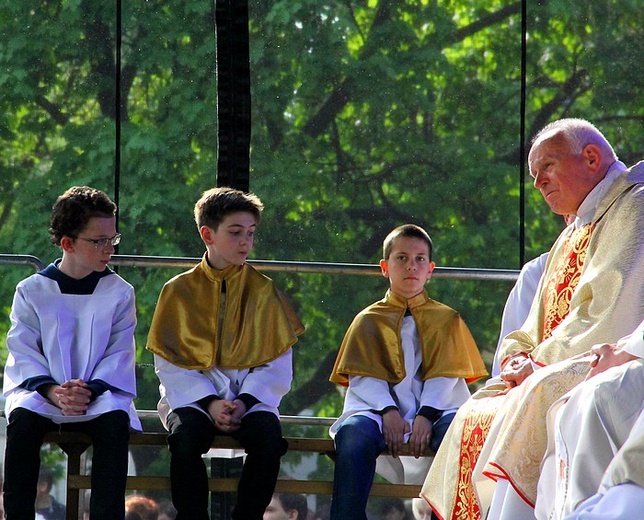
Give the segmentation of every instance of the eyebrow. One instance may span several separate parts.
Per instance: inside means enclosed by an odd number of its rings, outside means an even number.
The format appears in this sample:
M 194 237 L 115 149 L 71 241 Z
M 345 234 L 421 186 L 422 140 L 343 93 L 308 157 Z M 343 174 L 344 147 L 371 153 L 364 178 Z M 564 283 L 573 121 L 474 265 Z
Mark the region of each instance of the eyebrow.
M 414 256 L 423 256 L 428 257 L 430 253 L 421 252 L 423 253 L 412 253 L 405 251 L 397 251 L 395 250 L 391 252 L 391 255 L 398 255 L 403 254 L 409 256 L 413 255 Z
M 246 229 L 246 226 L 242 225 L 243 224 L 232 223 L 227 226 L 227 229 L 235 228 L 239 228 Z M 256 228 L 258 224 L 254 223 L 247 227 L 250 228 Z

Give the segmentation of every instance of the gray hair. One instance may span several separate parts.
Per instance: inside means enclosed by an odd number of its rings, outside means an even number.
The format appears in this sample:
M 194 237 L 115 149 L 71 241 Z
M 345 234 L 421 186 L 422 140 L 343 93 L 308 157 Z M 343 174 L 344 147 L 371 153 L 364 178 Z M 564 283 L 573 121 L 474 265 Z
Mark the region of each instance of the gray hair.
M 537 133 L 532 142 L 532 147 L 544 140 L 557 135 L 561 135 L 569 145 L 571 153 L 576 154 L 581 154 L 585 147 L 591 144 L 595 145 L 601 150 L 604 163 L 610 164 L 618 159 L 614 149 L 602 133 L 591 123 L 583 119 L 575 118 L 565 118 L 550 123 Z

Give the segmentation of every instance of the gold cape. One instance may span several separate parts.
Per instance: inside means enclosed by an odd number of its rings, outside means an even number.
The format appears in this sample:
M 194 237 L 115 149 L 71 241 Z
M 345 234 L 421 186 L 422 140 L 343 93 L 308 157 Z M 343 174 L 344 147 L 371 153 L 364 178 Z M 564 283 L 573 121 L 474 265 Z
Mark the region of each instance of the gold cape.
M 146 348 L 178 367 L 206 371 L 214 366 L 224 369 L 239 369 L 255 367 L 275 359 L 285 352 L 297 341 L 297 337 L 304 332 L 304 327 L 287 300 L 275 287 L 271 279 L 265 276 L 246 263 L 241 266 L 230 266 L 223 270 L 217 270 L 209 266 L 205 254 L 200 264 L 168 281 L 164 286 L 159 297 L 149 333 Z M 226 285 L 224 317 L 220 325 L 221 291 L 224 280 Z
M 393 384 L 399 383 L 405 376 L 404 360 L 400 336 L 400 332 L 405 311 L 409 308 L 415 321 L 420 338 L 422 353 L 421 380 L 437 377 L 462 377 L 469 383 L 487 375 L 486 369 L 476 345 L 465 323 L 456 311 L 445 305 L 430 299 L 425 291 L 410 299 L 402 298 L 389 290 L 383 299 L 367 307 L 356 316 L 346 333 L 338 354 L 330 379 L 333 383 L 348 386 L 349 376 L 366 376 L 381 379 Z

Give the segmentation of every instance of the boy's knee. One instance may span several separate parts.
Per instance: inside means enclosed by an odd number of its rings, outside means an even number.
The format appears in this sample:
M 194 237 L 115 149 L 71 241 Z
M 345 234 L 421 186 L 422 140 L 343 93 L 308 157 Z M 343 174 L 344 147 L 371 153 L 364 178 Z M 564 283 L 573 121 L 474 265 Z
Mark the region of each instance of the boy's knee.
M 199 432 L 193 431 L 189 428 L 182 428 L 169 434 L 167 440 L 169 450 L 173 457 L 200 457 L 210 449 L 215 436 L 205 436 Z
M 278 418 L 269 412 L 256 412 L 247 416 L 242 424 L 244 430 L 240 436 L 240 440 L 248 452 L 255 450 L 275 455 L 280 457 L 286 453 L 288 446 L 287 442 L 283 437 L 281 426 Z
M 364 422 L 358 422 L 348 421 L 339 428 L 335 438 L 336 452 L 340 456 L 344 454 L 355 454 L 361 452 L 380 452 L 384 447 L 384 440 L 376 424 L 374 423 L 375 428 L 365 427 Z

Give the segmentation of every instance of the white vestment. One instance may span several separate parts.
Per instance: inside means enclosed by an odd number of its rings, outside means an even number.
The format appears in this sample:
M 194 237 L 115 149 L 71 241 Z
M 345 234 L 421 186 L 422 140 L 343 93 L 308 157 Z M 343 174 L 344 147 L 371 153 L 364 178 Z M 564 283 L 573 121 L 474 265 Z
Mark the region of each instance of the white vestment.
M 249 369 L 221 369 L 216 366 L 207 371 L 194 370 L 177 367 L 155 354 L 155 369 L 160 381 L 160 399 L 158 409 L 161 420 L 165 426 L 168 414 L 175 409 L 183 407 L 195 408 L 207 415 L 206 411 L 196 403 L 201 399 L 213 395 L 225 400 L 233 400 L 242 394 L 249 394 L 260 401 L 245 412 L 267 411 L 279 416 L 278 407 L 283 396 L 289 391 L 293 375 L 292 366 L 292 351 L 290 348 L 282 355 L 266 364 Z
M 644 320 L 633 333 L 617 342 L 617 347 L 641 358 L 620 366 L 614 367 L 586 381 L 554 403 L 548 414 L 548 448 L 542 465 L 537 494 L 536 515 L 539 520 L 553 519 L 560 520 L 573 512 L 581 502 L 597 493 L 604 473 L 618 451 L 626 442 L 636 422 L 644 410 Z
M 543 253 L 538 257 L 533 259 L 525 264 L 522 268 L 519 274 L 516 282 L 508 296 L 504 308 L 501 320 L 501 327 L 496 351 L 493 363 L 491 374 L 492 378 L 497 378 L 500 374 L 501 369 L 500 366 L 501 360 L 499 354 L 499 348 L 505 336 L 511 332 L 520 329 L 528 315 L 541 278 L 543 274 L 549 253 Z
M 91 294 L 71 294 L 62 292 L 57 281 L 40 273 L 32 275 L 17 285 L 11 313 L 11 327 L 7 336 L 7 346 L 9 353 L 5 367 L 3 392 L 6 398 L 5 413 L 8 419 L 12 411 L 19 407 L 27 409 L 58 423 L 86 421 L 107 412 L 121 410 L 128 412 L 131 427 L 140 431 L 141 427 L 132 400 L 136 395 L 134 330 L 136 325 L 134 287 L 113 272 L 101 277 Z M 81 416 L 68 416 L 35 390 L 24 387 L 30 380 L 47 379 L 60 385 L 72 379 L 80 379 L 86 382 L 101 381 L 109 388 L 91 402 L 86 413 Z
M 641 518 L 644 510 L 644 411 L 640 415 L 624 445 L 620 449 L 606 471 L 598 492 L 577 507 L 571 515 L 566 516 L 564 520 L 632 520 Z

